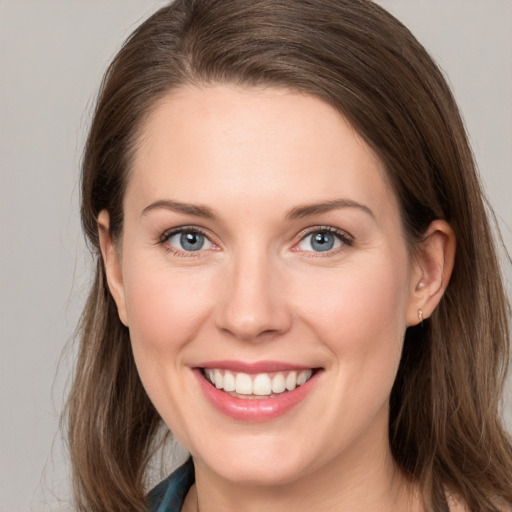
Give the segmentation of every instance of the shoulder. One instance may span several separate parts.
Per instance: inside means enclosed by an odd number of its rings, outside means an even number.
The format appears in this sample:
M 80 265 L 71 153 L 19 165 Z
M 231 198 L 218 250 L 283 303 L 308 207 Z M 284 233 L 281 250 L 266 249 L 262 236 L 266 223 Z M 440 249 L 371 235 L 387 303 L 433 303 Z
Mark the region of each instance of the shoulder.
M 186 496 L 195 479 L 194 474 L 194 468 L 192 458 L 189 458 L 184 464 L 177 469 L 168 477 L 151 490 L 148 496 L 148 508 L 149 512 L 179 512 L 181 509 Z

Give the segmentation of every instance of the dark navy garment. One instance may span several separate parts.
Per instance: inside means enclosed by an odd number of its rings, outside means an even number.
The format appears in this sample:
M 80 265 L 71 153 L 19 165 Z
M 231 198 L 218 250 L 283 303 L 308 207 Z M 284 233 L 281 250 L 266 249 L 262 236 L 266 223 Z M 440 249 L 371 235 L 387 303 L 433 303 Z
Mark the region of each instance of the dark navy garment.
M 184 464 L 177 469 L 167 478 L 158 484 L 148 495 L 149 512 L 180 512 L 182 508 L 185 498 L 190 488 L 195 481 L 194 468 L 191 456 Z

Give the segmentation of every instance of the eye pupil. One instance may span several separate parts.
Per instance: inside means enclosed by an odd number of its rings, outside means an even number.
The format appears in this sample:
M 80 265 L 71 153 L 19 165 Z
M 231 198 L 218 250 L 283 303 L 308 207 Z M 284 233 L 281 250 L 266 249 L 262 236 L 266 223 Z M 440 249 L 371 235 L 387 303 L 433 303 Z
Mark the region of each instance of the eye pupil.
M 329 233 L 325 232 L 318 232 L 312 235 L 311 245 L 314 250 L 319 252 L 331 250 L 333 248 L 335 240 L 333 235 Z
M 193 232 L 187 232 L 181 234 L 180 239 L 180 243 L 183 248 L 188 251 L 197 251 L 201 249 L 204 245 L 205 237 L 201 233 Z

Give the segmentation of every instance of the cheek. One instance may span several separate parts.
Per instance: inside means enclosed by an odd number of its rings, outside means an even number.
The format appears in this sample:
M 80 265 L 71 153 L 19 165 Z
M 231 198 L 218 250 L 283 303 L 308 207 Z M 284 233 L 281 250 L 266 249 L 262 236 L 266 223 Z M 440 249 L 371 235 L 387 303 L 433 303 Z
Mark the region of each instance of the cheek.
M 126 266 L 130 271 L 125 278 L 125 293 L 131 342 L 134 358 L 142 383 L 152 402 L 166 421 L 172 419 L 173 431 L 183 439 L 187 436 L 176 412 L 181 410 L 190 387 L 183 385 L 183 368 L 186 364 L 189 342 L 197 337 L 197 333 L 204 325 L 208 313 L 210 300 L 205 292 L 206 276 L 200 274 L 195 277 L 189 274 L 171 272 L 165 267 L 150 267 L 147 263 L 139 265 L 128 262 Z
M 330 380 L 330 397 L 336 397 L 327 410 L 319 405 L 317 415 L 329 415 L 331 429 L 325 436 L 330 439 L 337 439 L 342 444 L 354 439 L 373 424 L 386 425 L 389 398 L 401 357 L 405 327 L 405 313 L 407 301 L 407 265 L 401 266 L 391 262 L 380 261 L 379 265 L 352 266 L 349 271 L 340 273 L 334 278 L 317 281 L 316 285 L 310 288 L 308 317 L 307 321 L 329 352 L 328 373 Z
M 352 265 L 348 268 L 333 272 L 321 279 L 307 280 L 296 294 L 302 302 L 306 320 L 316 331 L 335 357 L 332 359 L 340 365 L 349 366 L 358 372 L 372 371 L 386 381 L 393 380 L 400 358 L 404 333 L 406 324 L 405 320 L 408 297 L 408 259 L 394 258 L 382 258 L 372 264 Z
M 323 276 L 316 274 L 314 279 L 305 279 L 295 292 L 304 303 L 308 304 L 317 319 L 326 325 L 335 323 L 344 329 L 367 330 L 375 332 L 375 328 L 381 325 L 388 328 L 392 325 L 399 325 L 401 330 L 405 325 L 405 314 L 408 296 L 408 287 L 407 264 L 401 265 L 379 261 L 372 265 L 354 265 L 327 273 Z
M 199 272 L 173 272 L 164 266 L 149 268 L 143 265 L 131 265 L 128 261 L 127 267 L 130 271 L 125 280 L 125 292 L 129 326 L 134 352 L 148 356 L 154 356 L 176 352 L 194 338 L 207 316 L 210 302 L 204 286 L 209 280 Z

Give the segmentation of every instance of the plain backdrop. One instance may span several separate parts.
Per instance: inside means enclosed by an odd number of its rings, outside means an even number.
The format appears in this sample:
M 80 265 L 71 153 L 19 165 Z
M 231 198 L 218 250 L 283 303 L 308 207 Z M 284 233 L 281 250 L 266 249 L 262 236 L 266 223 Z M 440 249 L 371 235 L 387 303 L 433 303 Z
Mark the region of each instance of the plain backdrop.
M 78 179 L 81 154 L 95 96 L 103 71 L 119 46 L 139 22 L 164 3 L 154 0 L 0 0 L 0 512 L 68 510 L 68 469 L 58 422 L 73 356 L 73 349 L 63 350 L 71 339 L 90 279 L 90 263 L 78 222 Z M 445 70 L 462 109 L 488 196 L 494 206 L 509 253 L 512 245 L 512 0 L 379 0 L 410 28 Z M 508 424 L 512 429 L 512 407 L 510 402 L 504 406 Z M 510 268 L 507 286 L 510 292 Z

